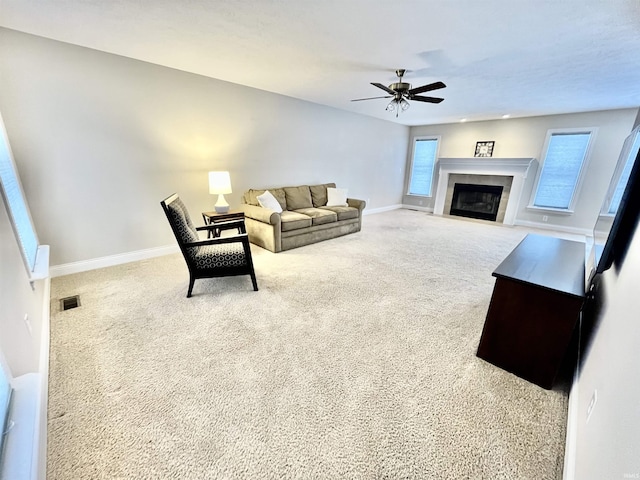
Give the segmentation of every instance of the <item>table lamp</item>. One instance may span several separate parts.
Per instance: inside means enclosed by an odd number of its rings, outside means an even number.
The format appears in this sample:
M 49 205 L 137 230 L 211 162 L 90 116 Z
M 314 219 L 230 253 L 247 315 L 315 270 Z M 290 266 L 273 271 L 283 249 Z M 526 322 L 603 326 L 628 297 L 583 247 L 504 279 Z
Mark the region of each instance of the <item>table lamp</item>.
M 224 194 L 232 193 L 229 171 L 211 171 L 209 174 L 209 188 L 210 194 L 218 194 L 218 198 L 214 208 L 217 213 L 227 213 L 229 210 L 229 205 L 225 199 Z

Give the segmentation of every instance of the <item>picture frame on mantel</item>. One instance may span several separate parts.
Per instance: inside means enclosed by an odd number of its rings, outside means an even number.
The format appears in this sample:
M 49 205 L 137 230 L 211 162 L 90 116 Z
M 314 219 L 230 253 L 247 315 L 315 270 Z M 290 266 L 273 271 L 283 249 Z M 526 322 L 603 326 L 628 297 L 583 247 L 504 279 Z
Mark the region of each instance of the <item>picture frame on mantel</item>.
M 475 157 L 492 157 L 495 141 L 478 141 L 476 144 Z

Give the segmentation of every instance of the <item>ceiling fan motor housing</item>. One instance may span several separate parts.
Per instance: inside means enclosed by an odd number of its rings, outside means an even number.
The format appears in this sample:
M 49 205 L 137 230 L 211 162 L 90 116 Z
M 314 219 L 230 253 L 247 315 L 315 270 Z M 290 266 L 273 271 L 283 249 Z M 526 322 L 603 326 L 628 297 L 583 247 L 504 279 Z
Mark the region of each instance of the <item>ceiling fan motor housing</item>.
M 394 83 L 389 86 L 390 89 L 400 93 L 403 93 L 411 89 L 411 84 L 404 82 L 397 82 L 399 83 Z
M 405 69 L 397 69 L 396 74 L 398 77 L 399 81 L 390 85 L 389 88 L 400 94 L 404 94 L 406 92 L 411 89 L 411 84 L 402 81 L 404 75 L 406 71 Z

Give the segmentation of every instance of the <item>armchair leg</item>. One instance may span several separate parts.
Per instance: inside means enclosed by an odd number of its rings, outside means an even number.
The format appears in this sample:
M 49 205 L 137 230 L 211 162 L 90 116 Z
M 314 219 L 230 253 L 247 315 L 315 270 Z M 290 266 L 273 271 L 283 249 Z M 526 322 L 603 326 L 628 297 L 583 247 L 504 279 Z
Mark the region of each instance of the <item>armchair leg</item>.
M 191 277 L 190 278 L 189 285 L 188 289 L 187 298 L 189 298 L 192 296 L 192 292 L 195 281 L 195 278 Z

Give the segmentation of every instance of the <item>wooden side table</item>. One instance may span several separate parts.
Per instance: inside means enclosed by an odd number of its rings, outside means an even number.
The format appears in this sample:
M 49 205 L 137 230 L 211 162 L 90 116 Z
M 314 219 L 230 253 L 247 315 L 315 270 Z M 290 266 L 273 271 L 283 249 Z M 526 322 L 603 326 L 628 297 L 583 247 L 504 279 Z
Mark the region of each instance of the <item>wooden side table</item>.
M 208 232 L 208 239 L 212 236 L 215 238 L 220 236 L 222 230 L 238 228 L 238 233 L 246 233 L 246 229 L 244 221 L 245 216 L 243 211 L 234 211 L 236 210 L 225 213 L 218 213 L 214 211 L 202 212 L 202 214 L 205 225 L 215 225 L 220 224 L 219 227 Z M 241 220 L 241 222 L 226 223 L 233 220 Z

